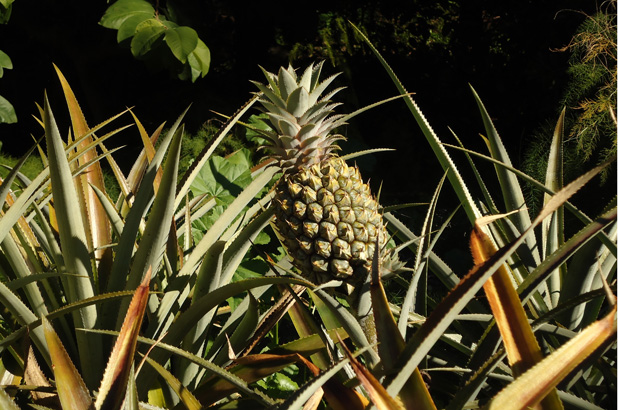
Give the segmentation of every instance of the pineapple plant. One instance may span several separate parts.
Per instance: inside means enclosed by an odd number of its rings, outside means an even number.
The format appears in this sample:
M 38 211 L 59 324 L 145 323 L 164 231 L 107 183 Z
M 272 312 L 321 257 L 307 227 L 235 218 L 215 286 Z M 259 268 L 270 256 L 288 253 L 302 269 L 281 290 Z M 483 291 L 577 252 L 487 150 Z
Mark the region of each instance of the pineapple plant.
M 258 100 L 269 120 L 272 129 L 261 133 L 267 138 L 270 157 L 282 168 L 283 176 L 276 185 L 274 202 L 276 217 L 275 224 L 283 242 L 295 266 L 301 271 L 303 276 L 320 283 L 335 279 L 353 285 L 365 280 L 377 246 L 383 246 L 388 238 L 378 204 L 367 183 L 363 182 L 359 169 L 349 165 L 334 152 L 339 148 L 335 143 L 345 138 L 333 131 L 350 117 L 333 112 L 339 104 L 330 100 L 342 87 L 323 94 L 338 74 L 319 81 L 323 63 L 310 64 L 300 76 L 291 66 L 286 69 L 282 67 L 276 75 L 263 69 L 268 84 L 253 82 L 262 93 Z

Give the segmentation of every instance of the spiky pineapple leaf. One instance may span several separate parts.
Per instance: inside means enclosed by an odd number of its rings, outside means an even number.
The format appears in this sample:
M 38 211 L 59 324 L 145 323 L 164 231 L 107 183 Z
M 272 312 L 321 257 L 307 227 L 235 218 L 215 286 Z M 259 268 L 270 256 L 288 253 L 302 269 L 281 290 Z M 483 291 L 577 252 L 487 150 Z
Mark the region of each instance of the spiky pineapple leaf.
M 474 202 L 464 179 L 459 173 L 458 169 L 443 146 L 441 141 L 425 117 L 416 103 L 412 98 L 386 61 L 375 47 L 360 29 L 353 24 L 350 23 L 357 33 L 371 49 L 387 72 L 396 87 L 402 95 L 405 95 L 404 100 L 422 131 L 440 163 L 445 171 L 448 170 L 448 177 L 462 204 L 471 222 L 482 215 Z
M 562 380 L 581 362 L 607 343 L 613 343 L 616 336 L 616 304 L 606 316 L 592 324 L 576 336 L 531 369 L 524 373 L 492 399 L 487 408 L 491 409 L 510 410 L 532 407 L 539 403 Z
M 98 410 L 105 409 L 115 410 L 119 409 L 123 402 L 124 397 L 124 393 L 126 393 L 134 358 L 133 359 L 137 343 L 137 338 L 146 308 L 149 295 L 149 287 L 151 275 L 151 268 L 149 268 L 142 282 L 135 292 L 124 319 L 119 336 L 115 343 L 108 361 L 99 390 L 95 405 Z
M 164 139 L 159 146 L 156 155 L 147 167 L 140 184 L 140 188 L 135 194 L 135 199 L 131 208 L 126 217 L 123 231 L 123 235 L 119 238 L 116 250 L 116 256 L 110 273 L 110 277 L 108 285 L 108 291 L 117 291 L 125 288 L 127 274 L 130 270 L 130 262 L 132 259 L 133 249 L 143 219 L 148 209 L 154 200 L 154 191 L 153 184 L 164 157 L 171 142 L 180 127 L 182 119 L 186 113 L 186 109 L 169 130 Z M 142 277 L 135 274 L 134 287 L 141 281 Z M 117 317 L 117 311 L 109 314 L 115 318 Z M 143 272 L 146 272 L 144 263 L 141 267 Z M 148 266 L 154 266 L 152 263 Z
M 472 269 L 433 311 L 426 321 L 407 344 L 406 348 L 402 355 L 404 363 L 402 369 L 388 385 L 386 390 L 392 395 L 397 394 L 422 360 L 439 338 L 462 310 L 480 289 L 486 281 L 508 258 L 513 251 L 520 245 L 536 226 L 540 224 L 542 220 L 561 206 L 584 185 L 604 169 L 606 164 L 594 168 L 572 182 L 551 198 L 528 229 L 515 241 L 497 251 L 488 261 L 481 266 Z
M 94 404 L 87 388 L 79 373 L 70 358 L 58 336 L 54 330 L 50 322 L 44 317 L 42 320 L 45 336 L 49 349 L 55 377 L 57 391 L 63 410 L 73 410 L 94 409 Z
M 382 282 L 379 260 L 379 246 L 376 249 L 372 264 L 370 289 L 374 320 L 378 343 L 378 352 L 386 374 L 397 370 L 399 364 L 399 358 L 405 347 L 405 341 L 390 308 Z M 414 371 L 411 378 L 407 381 L 405 386 L 399 394 L 399 398 L 394 398 L 389 395 L 384 388 L 366 368 L 351 356 L 347 348 L 343 346 L 355 372 L 361 383 L 368 392 L 371 399 L 378 409 L 387 409 L 412 408 L 420 410 L 437 410 L 433 400 L 418 369 Z
M 551 190 L 556 192 L 562 188 L 563 184 L 563 145 L 564 121 L 566 109 L 563 109 L 555 128 L 550 150 L 547 166 L 545 185 Z M 564 208 L 561 207 L 549 218 L 543 222 L 542 229 L 542 246 L 543 256 L 545 257 L 555 251 L 564 241 Z M 562 285 L 562 276 L 566 273 L 566 268 L 563 264 L 559 269 L 555 270 L 549 279 L 548 283 L 550 299 L 553 306 L 557 305 L 559 301 Z M 546 193 L 544 196 L 544 201 L 549 200 L 550 196 Z
M 185 358 L 193 362 L 224 379 L 230 382 L 236 386 L 236 391 L 241 393 L 265 406 L 271 406 L 275 404 L 273 400 L 262 393 L 253 389 L 247 385 L 247 383 L 227 370 L 215 365 L 201 357 L 197 356 L 175 346 L 158 340 L 155 340 L 139 336 L 138 342 L 150 345 L 155 345 L 156 349 L 152 351 L 150 356 L 152 356 L 161 350 L 168 352 L 167 358 L 172 354 Z M 79 331 L 118 336 L 119 332 L 114 331 L 79 329 Z
M 179 183 L 179 187 L 177 191 L 176 198 L 174 204 L 174 209 L 178 209 L 194 181 L 197 175 L 211 156 L 218 145 L 236 123 L 241 116 L 256 102 L 259 96 L 254 96 L 246 103 L 231 117 L 228 120 L 213 139 L 195 159 Z
M 496 167 L 496 171 L 500 184 L 507 213 L 508 212 L 519 210 L 511 216 L 519 232 L 523 232 L 530 226 L 531 220 L 526 205 L 525 199 L 520 185 L 516 177 L 504 168 L 500 167 Z M 472 87 L 472 92 L 479 109 L 486 130 L 491 156 L 499 160 L 508 166 L 512 166 L 509 156 L 488 113 L 476 91 Z M 533 237 L 526 238 L 526 243 L 531 252 L 534 257 L 536 264 L 540 263 L 539 252 Z
M 550 190 L 542 183 L 538 181 L 521 171 L 507 165 L 495 159 L 472 150 L 449 144 L 444 143 L 443 146 L 448 148 L 452 148 L 470 154 L 503 167 L 542 191 L 549 194 L 553 197 L 557 193 Z M 564 203 L 565 208 L 581 221 L 585 224 L 591 223 L 591 219 L 585 214 L 568 201 Z M 603 243 L 611 252 L 614 256 L 618 255 L 618 250 L 617 245 L 604 233 L 600 233 L 599 238 Z M 616 160 L 616 155 L 614 155 L 606 162 L 600 165 L 605 168 L 607 167 Z
M 399 400 L 390 396 L 384 387 L 359 360 L 354 357 L 345 344 L 341 344 L 346 356 L 350 361 L 352 367 L 357 377 L 361 384 L 367 392 L 376 409 L 381 410 L 402 410 L 405 408 L 424 408 L 418 402 L 414 403 L 415 407 L 404 407 L 403 403 Z M 396 330 L 395 321 L 391 320 L 394 330 Z M 435 408 L 435 405 L 429 408 Z
M 144 359 L 163 379 L 172 389 L 176 394 L 187 410 L 195 410 L 202 409 L 203 407 L 194 394 L 181 384 L 179 380 L 175 376 L 162 366 L 160 364 L 146 356 Z
M 0 387 L 0 406 L 2 409 L 11 410 L 19 410 L 18 406 L 13 399 L 4 389 L 5 388 Z
M 510 364 L 515 378 L 543 359 L 539 344 L 535 337 L 521 302 L 506 267 L 502 265 L 497 270 L 485 283 L 483 287 L 502 337 Z M 470 238 L 471 248 L 474 261 L 477 266 L 481 265 L 490 257 L 495 254 L 496 250 L 490 238 L 481 230 L 485 220 L 481 219 L 476 222 Z M 556 391 L 552 391 L 543 401 L 543 409 L 563 409 L 562 405 Z M 497 216 L 491 216 L 492 221 Z
M 312 297 L 312 299 L 318 297 L 332 313 L 337 322 L 346 330 L 350 338 L 359 349 L 364 352 L 364 357 L 370 364 L 374 365 L 379 361 L 379 357 L 370 344 L 366 334 L 359 322 L 349 310 L 340 303 L 332 296 L 322 289 L 315 289 L 314 291 L 308 290 Z
M 102 249 L 111 244 L 111 227 L 103 209 L 89 185 L 95 186 L 101 190 L 105 190 L 104 179 L 101 166 L 98 161 L 94 161 L 87 167 L 85 172 L 77 176 L 77 191 L 82 200 L 79 202 L 89 247 L 95 252 L 95 256 L 98 260 L 104 257 L 111 258 L 111 251 Z M 95 142 L 96 138 L 90 129 L 82 112 L 75 95 L 68 82 L 58 67 L 54 65 L 64 93 L 72 124 L 72 130 L 77 140 L 88 134 L 88 138 L 81 139 L 78 149 L 84 152 L 77 161 L 80 166 L 97 158 L 97 153 L 94 147 L 90 148 Z
M 71 171 L 66 156 L 63 144 L 47 97 L 44 98 L 44 113 L 45 133 L 48 151 L 49 169 L 55 208 L 65 269 L 76 275 L 66 277 L 65 291 L 69 302 L 73 302 L 94 296 L 91 265 L 80 205 L 81 201 L 76 191 Z M 77 340 L 81 363 L 90 370 L 85 376 L 87 385 L 93 385 L 102 365 L 102 354 L 101 341 L 99 337 L 88 339 L 78 335 Z M 95 306 L 90 306 L 85 308 L 80 312 L 73 315 L 76 325 L 80 327 L 93 328 L 97 319 L 97 310 Z

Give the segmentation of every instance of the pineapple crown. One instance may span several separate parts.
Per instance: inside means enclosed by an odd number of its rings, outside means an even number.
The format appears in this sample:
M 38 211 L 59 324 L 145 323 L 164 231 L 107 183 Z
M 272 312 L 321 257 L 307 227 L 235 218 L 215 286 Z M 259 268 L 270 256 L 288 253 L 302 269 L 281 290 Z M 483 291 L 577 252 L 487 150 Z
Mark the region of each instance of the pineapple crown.
M 335 89 L 323 96 L 321 95 L 340 73 L 334 74 L 319 83 L 319 79 L 323 62 L 308 66 L 299 78 L 291 65 L 285 70 L 282 66 L 277 75 L 261 68 L 268 81 L 267 85 L 253 81 L 262 94 L 258 100 L 261 104 L 271 123 L 272 131 L 261 131 L 268 141 L 267 147 L 272 153 L 272 157 L 276 159 L 284 170 L 307 167 L 320 162 L 332 155 L 333 151 L 340 148 L 333 143 L 345 137 L 330 133 L 333 129 L 345 123 L 342 119 L 345 115 L 333 115 L 334 109 L 341 103 L 332 103 L 331 98 L 344 87 Z

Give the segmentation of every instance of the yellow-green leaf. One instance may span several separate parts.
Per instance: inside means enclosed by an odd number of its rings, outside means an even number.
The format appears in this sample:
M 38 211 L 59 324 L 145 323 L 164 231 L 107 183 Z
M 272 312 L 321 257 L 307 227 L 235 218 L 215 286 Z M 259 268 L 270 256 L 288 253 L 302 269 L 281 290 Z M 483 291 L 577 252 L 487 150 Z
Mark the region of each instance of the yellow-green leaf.
M 58 394 L 63 410 L 75 410 L 94 409 L 91 397 L 85 384 L 49 321 L 45 318 L 42 319 L 44 332 L 53 366 L 54 375 Z
M 84 220 L 88 243 L 90 250 L 95 252 L 95 256 L 98 262 L 103 258 L 111 258 L 111 250 L 107 251 L 103 250 L 111 243 L 111 226 L 104 210 L 93 191 L 89 188 L 90 184 L 105 192 L 104 177 L 99 162 L 93 162 L 86 170 L 76 177 L 76 186 L 81 199 L 80 206 Z M 54 65 L 63 89 L 72 124 L 73 133 L 76 140 L 88 134 L 90 130 L 75 95 L 66 79 L 57 66 Z M 89 148 L 93 141 L 93 135 L 81 140 L 78 146 L 78 151 L 88 150 L 77 159 L 80 166 L 97 159 L 97 153 L 94 147 Z
M 358 379 L 367 392 L 371 400 L 378 410 L 403 410 L 404 407 L 400 400 L 394 398 L 388 394 L 384 386 L 373 376 L 369 370 L 356 359 L 345 345 L 346 344 L 341 343 L 342 346 Z
M 151 274 L 151 268 L 149 268 L 142 282 L 135 292 L 130 304 L 119 335 L 117 339 L 108 362 L 99 391 L 96 402 L 96 409 L 119 409 L 122 404 L 133 362 L 133 358 L 142 321 L 147 304 L 149 293 L 149 286 Z
M 381 274 L 378 260 L 380 259 L 377 254 L 380 249 L 376 249 L 372 271 L 372 277 L 370 289 L 375 324 L 378 340 L 378 351 L 386 372 L 395 371 L 399 365 L 399 358 L 405 347 L 405 342 L 391 311 L 381 279 Z M 403 403 L 407 409 L 430 410 L 435 410 L 436 406 L 417 367 L 406 382 L 404 387 L 399 394 L 399 398 Z M 375 400 L 388 401 L 391 397 L 380 383 L 379 388 L 375 387 L 376 399 L 372 398 L 377 407 L 381 408 Z M 356 368 L 357 359 L 351 359 L 352 366 L 363 384 L 372 382 L 372 374 L 365 375 L 361 378 Z M 369 373 L 364 366 L 358 371 Z M 394 407 L 381 407 L 385 409 Z
M 537 404 L 546 395 L 586 358 L 608 343 L 615 341 L 617 328 L 616 323 L 616 304 L 610 313 L 603 318 L 595 322 L 538 364 L 523 374 L 494 397 L 488 405 L 488 409 L 509 410 L 528 408 Z
M 518 295 L 504 263 L 485 283 L 483 287 L 503 340 L 509 363 L 516 378 L 524 372 L 542 360 L 543 356 Z M 484 233 L 481 227 L 485 220 L 481 218 L 476 222 L 470 238 L 471 250 L 475 264 L 479 266 L 489 259 L 497 251 L 488 235 Z M 562 404 L 555 390 L 543 402 L 543 409 L 563 409 Z
M 177 394 L 185 408 L 189 410 L 195 410 L 202 409 L 203 407 L 193 394 L 188 389 L 184 387 L 176 377 L 157 362 L 145 356 L 145 359 L 159 374 Z

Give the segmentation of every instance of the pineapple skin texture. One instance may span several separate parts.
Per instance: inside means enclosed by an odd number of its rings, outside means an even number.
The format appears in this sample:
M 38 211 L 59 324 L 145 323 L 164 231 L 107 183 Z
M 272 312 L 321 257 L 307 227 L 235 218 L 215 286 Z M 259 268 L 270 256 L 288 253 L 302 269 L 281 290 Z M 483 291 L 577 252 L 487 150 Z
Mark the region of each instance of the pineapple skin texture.
M 291 257 L 294 265 L 309 279 L 319 283 L 335 279 L 354 285 L 365 280 L 374 255 L 376 243 L 385 244 L 388 238 L 376 200 L 371 194 L 369 186 L 363 182 L 357 166 L 348 166 L 344 160 L 338 157 L 332 157 L 309 167 L 302 167 L 293 173 L 284 175 L 275 188 L 276 226 Z

